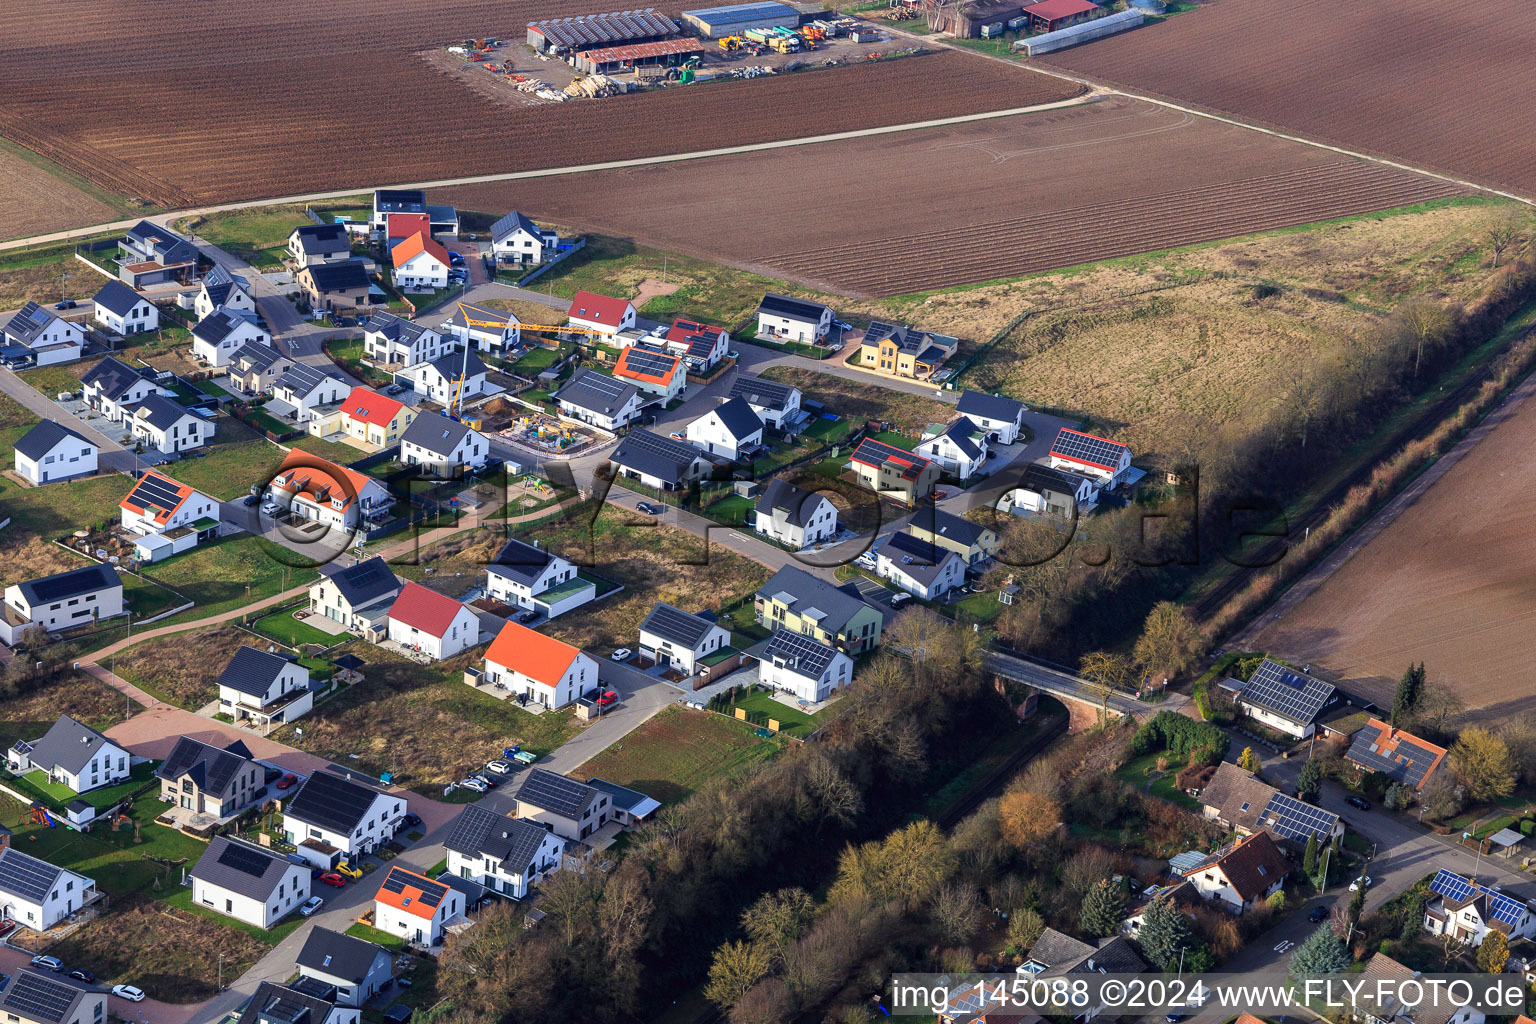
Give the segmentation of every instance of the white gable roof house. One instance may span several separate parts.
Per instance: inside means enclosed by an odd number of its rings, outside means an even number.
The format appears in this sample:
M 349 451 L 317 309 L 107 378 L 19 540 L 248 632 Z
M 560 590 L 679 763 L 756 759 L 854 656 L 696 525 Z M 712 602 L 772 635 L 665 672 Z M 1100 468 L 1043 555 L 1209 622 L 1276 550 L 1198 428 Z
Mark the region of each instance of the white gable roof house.
M 957 413 L 966 417 L 995 436 L 997 443 L 1010 446 L 1016 441 L 1023 426 L 1023 417 L 1028 408 L 1024 403 L 1001 396 L 975 391 L 965 391 L 957 402 Z
M 44 735 L 34 740 L 18 740 L 7 753 L 7 767 L 14 774 L 20 775 L 35 771 L 42 772 L 50 783 L 64 786 L 78 794 L 114 784 L 130 777 L 131 759 L 129 753 L 100 733 L 66 715 L 61 715 Z
M 193 311 L 199 319 L 205 318 L 221 307 L 237 313 L 256 313 L 256 305 L 251 293 L 249 281 L 243 276 L 234 274 L 222 266 L 216 264 L 202 280 L 194 300 Z
M 292 656 L 242 645 L 237 651 L 218 678 L 219 710 L 237 722 L 248 721 L 264 729 L 295 720 L 312 709 L 313 701 L 309 670 Z
M 730 397 L 744 399 L 767 426 L 780 430 L 790 429 L 802 419 L 802 394 L 798 389 L 783 383 L 756 376 L 742 374 L 737 376 L 730 391 Z
M 312 927 L 294 963 L 302 978 L 313 979 L 336 989 L 336 1002 L 343 1006 L 360 1007 L 393 983 L 393 956 L 377 944 L 323 927 Z
M 1429 884 L 1432 897 L 1426 908 L 1424 926 L 1432 935 L 1448 934 L 1474 946 L 1480 946 L 1491 931 L 1499 931 L 1509 940 L 1536 937 L 1536 909 L 1527 901 L 1442 867 Z
M 192 327 L 192 349 L 195 357 L 217 367 L 227 366 L 236 352 L 247 342 L 270 343 L 270 335 L 257 324 L 251 316 L 221 307 Z
M 387 622 L 388 612 L 403 585 L 382 557 L 376 556 L 343 568 L 334 561 L 320 567 L 321 578 L 309 588 L 310 610 L 357 632 L 383 628 Z
M 654 606 L 641 625 L 639 631 L 639 649 L 641 657 L 691 676 L 699 671 L 701 661 L 709 655 L 729 646 L 730 633 L 712 618 L 701 614 L 688 613 L 668 603 L 660 602 Z
M 409 381 L 415 394 L 447 407 L 452 407 L 461 401 L 476 398 L 486 393 L 488 366 L 473 352 L 448 352 L 432 360 L 409 367 L 398 373 L 397 379 Z M 459 382 L 462 375 L 463 381 L 462 388 Z
M 338 403 L 350 392 L 352 385 L 341 378 L 318 367 L 303 363 L 294 363 L 291 368 L 274 381 L 272 387 L 272 400 L 265 408 L 267 412 L 283 416 L 290 416 L 298 423 L 307 422 L 316 407 Z
M 213 911 L 259 928 L 270 928 L 305 902 L 310 896 L 311 873 L 307 866 L 293 863 L 283 855 L 237 838 L 215 836 L 190 873 L 193 901 Z
M 168 455 L 204 447 L 212 438 L 216 429 L 213 422 L 172 400 L 160 395 L 151 395 L 134 408 L 127 422 L 133 438 L 145 447 Z
M 172 395 L 169 391 L 158 384 L 155 371 L 151 368 L 137 369 L 112 356 L 106 356 L 82 376 L 82 395 L 87 405 L 111 422 L 123 422 L 129 409 L 136 406 L 151 394 Z
M 608 431 L 614 431 L 632 422 L 639 414 L 642 402 L 641 392 L 634 384 L 587 369 L 580 369 L 552 396 L 562 414 Z
M 1113 488 L 1124 482 L 1131 469 L 1131 450 L 1123 443 L 1068 428 L 1061 428 L 1052 444 L 1048 457 L 1052 468 L 1063 469 L 1093 478 L 1105 486 Z
M 14 468 L 17 473 L 35 485 L 39 485 L 94 474 L 98 468 L 99 446 L 75 431 L 52 420 L 40 420 L 16 441 L 14 449 Z
M 768 292 L 761 302 L 757 312 L 756 337 L 791 341 L 814 345 L 830 331 L 833 315 L 831 308 L 823 304 Z
M 463 423 L 446 416 L 425 414 L 417 417 L 402 435 L 400 461 L 407 465 L 420 467 L 425 475 L 441 479 L 454 479 L 483 466 L 488 456 L 489 444 L 486 438 Z
M 466 304 L 458 303 L 452 316 L 438 326 L 459 344 L 473 344 L 477 351 L 501 350 L 519 344 L 521 336 L 521 323 L 515 315 L 507 311 Z
M 312 865 L 330 870 L 344 857 L 353 861 L 379 848 L 392 839 L 400 829 L 407 809 L 406 799 L 374 787 L 370 781 L 334 768 L 326 768 L 312 773 L 286 802 L 283 819 L 284 838 Z
M 118 334 L 125 335 L 156 330 L 159 325 L 159 311 L 156 305 L 119 281 L 111 281 L 93 296 L 95 321 Z
M 545 549 L 512 537 L 508 540 L 491 563 L 486 566 L 488 596 L 517 608 L 533 611 L 547 618 L 554 618 L 593 600 L 596 595 L 595 583 L 580 577 L 572 563 Z
M 921 441 L 912 451 L 939 464 L 944 471 L 961 480 L 966 480 L 978 472 L 989 456 L 988 432 L 967 417 L 961 415 L 946 425 L 931 424 L 925 431 Z
M 79 360 L 87 335 L 80 325 L 64 320 L 35 302 L 29 301 L 8 320 L 0 333 L 5 343 L 28 349 L 37 367 Z
M 886 537 L 876 548 L 876 571 L 879 576 L 890 580 L 905 591 L 925 600 L 934 600 L 964 583 L 966 561 L 951 549 L 906 533 L 895 533 Z
M 768 644 L 759 655 L 759 682 L 774 689 L 785 691 L 808 703 L 819 703 L 826 700 L 838 689 L 852 681 L 853 661 L 847 654 L 806 635 L 779 627 L 775 630 Z
M 996 505 L 997 510 L 1016 515 L 1029 515 L 1044 514 L 1066 519 L 1087 515 L 1096 507 L 1100 492 L 1100 485 L 1092 478 L 1062 469 L 1052 468 L 1045 460 L 1029 464 L 1017 486 L 1007 491 Z
M 545 708 L 560 708 L 576 700 L 600 684 L 597 662 L 579 649 L 514 621 L 507 621 L 485 652 L 483 682 L 504 699 L 509 696 Z
M 388 639 L 406 650 L 414 651 L 435 661 L 447 658 L 479 643 L 479 619 L 466 604 L 412 582 L 406 582 L 389 611 Z
M 831 539 L 838 531 L 837 508 L 825 495 L 813 493 L 799 487 L 782 478 L 775 478 L 768 483 L 754 510 L 754 528 L 757 533 L 795 550 Z
M 688 441 L 708 452 L 735 461 L 746 451 L 762 444 L 764 423 L 744 398 L 737 397 L 729 399 L 690 422 L 684 431 Z
M 351 239 L 345 224 L 327 223 L 323 224 L 307 224 L 297 227 L 290 233 L 287 250 L 289 254 L 299 266 L 305 266 L 348 259 L 351 255 Z
M 49 633 L 92 624 L 124 613 L 123 584 L 115 568 L 107 564 L 98 563 L 9 585 L 4 590 L 3 606 L 0 610 L 0 641 L 13 646 L 27 630 L 37 628 Z
M 450 875 L 471 880 L 514 899 L 524 899 L 531 884 L 561 865 L 564 840 L 552 831 L 530 821 L 506 816 L 470 803 L 450 825 L 448 835 L 443 844 L 447 852 L 447 870 Z
M 60 867 L 11 847 L 0 849 L 0 920 L 8 920 L 39 933 L 48 930 L 99 897 L 94 880 L 76 872 Z
M 520 212 L 512 211 L 491 226 L 492 250 L 498 263 L 517 265 L 542 263 L 547 252 L 558 246 L 560 238 L 554 230 L 541 227 Z
M 145 471 L 133 488 L 120 502 L 120 521 L 123 528 L 140 536 L 149 536 L 192 525 L 205 518 L 218 520 L 220 503 L 218 499 L 176 481 L 156 470 Z
M 411 366 L 439 358 L 451 349 L 439 332 L 414 321 L 407 320 L 388 312 L 378 312 L 369 317 L 364 336 L 364 353 L 367 358 L 386 366 L 397 364 L 402 367 Z

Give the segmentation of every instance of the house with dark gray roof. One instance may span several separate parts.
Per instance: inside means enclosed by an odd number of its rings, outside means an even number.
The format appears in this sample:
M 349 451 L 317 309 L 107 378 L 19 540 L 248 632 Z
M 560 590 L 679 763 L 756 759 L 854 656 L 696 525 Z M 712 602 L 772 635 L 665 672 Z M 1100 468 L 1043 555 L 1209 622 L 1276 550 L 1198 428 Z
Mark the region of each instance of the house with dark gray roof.
M 0 920 L 11 920 L 34 931 L 41 932 L 48 930 L 97 899 L 99 895 L 93 880 L 79 873 L 57 866 L 12 847 L 0 848 Z
M 641 657 L 660 665 L 668 666 L 688 675 L 695 674 L 703 660 L 729 646 L 731 633 L 717 623 L 712 615 L 688 613 L 668 603 L 658 602 L 640 625 L 638 646 Z
M 228 367 L 228 375 L 231 382 L 236 388 L 248 394 L 255 395 L 269 392 L 275 382 L 293 366 L 293 360 L 269 345 L 255 342 L 248 342 L 237 350 L 231 357 Z
M 609 456 L 609 462 L 619 474 L 660 491 L 681 491 L 704 474 L 705 463 L 697 446 L 643 429 L 635 429 L 623 438 Z
M 608 794 L 611 798 L 614 819 L 627 827 L 644 822 L 661 807 L 661 802 L 639 791 L 601 778 L 594 777 L 587 780 L 587 784 Z
M 194 301 L 194 312 L 200 320 L 221 307 L 236 312 L 255 314 L 256 308 L 249 281 L 243 276 L 235 274 L 221 265 L 215 265 L 202 279 Z
M 903 531 L 919 539 L 948 549 L 959 555 L 969 568 L 996 556 L 999 549 L 999 540 L 995 532 L 988 527 L 932 505 L 918 508 Z
M 1305 739 L 1316 731 L 1316 723 L 1322 712 L 1338 703 L 1342 699 L 1331 683 L 1299 672 L 1267 656 L 1255 670 L 1236 700 L 1237 707 L 1241 712 L 1268 727 L 1298 739 Z
M 464 400 L 478 397 L 486 392 L 488 367 L 473 351 L 449 352 L 398 372 L 398 380 L 409 382 L 415 394 L 449 408 Z
M 266 795 L 265 771 L 242 741 L 236 740 L 225 746 L 215 746 L 183 735 L 154 772 L 161 781 L 161 799 L 196 815 L 205 815 L 217 822 L 227 821 L 259 802 Z
M 823 304 L 767 292 L 761 301 L 757 311 L 756 337 L 779 341 L 788 341 L 814 345 L 829 333 L 834 316 L 831 308 Z
M 452 876 L 468 878 L 493 891 L 515 899 L 523 899 L 531 886 L 549 872 L 560 867 L 564 840 L 553 831 L 531 821 L 500 814 L 470 803 L 450 825 L 444 846 L 447 851 L 447 873 Z
M 271 982 L 261 982 L 238 1018 L 237 1024 L 357 1024 L 359 1014 L 356 1008 L 339 1005 L 332 997 L 327 988 L 296 984 L 290 986 Z
M 342 858 L 354 860 L 383 846 L 399 831 L 406 811 L 406 799 L 375 787 L 369 780 L 337 769 L 325 769 L 310 775 L 288 801 L 284 811 L 284 836 L 310 864 L 329 870 Z
M 17 473 L 37 485 L 94 474 L 98 468 L 99 446 L 74 430 L 53 420 L 44 419 L 34 425 L 14 444 L 14 467 Z
M 158 307 L 120 281 L 110 281 L 93 296 L 94 309 L 93 319 L 108 329 L 122 335 L 155 330 L 159 327 Z
M 486 566 L 488 595 L 515 608 L 536 613 L 547 618 L 553 618 L 593 600 L 596 595 L 596 583 L 582 577 L 572 563 L 546 549 L 512 537 L 507 541 L 492 562 Z
M 407 465 L 418 467 L 424 476 L 440 479 L 457 479 L 484 466 L 489 456 L 489 443 L 485 437 L 465 424 L 448 416 L 423 414 L 414 419 L 401 436 L 400 461 Z
M 321 578 L 309 587 L 309 609 L 312 614 L 319 614 L 356 632 L 364 633 L 373 629 L 382 629 L 387 623 L 388 610 L 400 593 L 402 584 L 382 556 L 376 556 L 344 567 L 333 561 L 320 568 Z
M 401 367 L 411 366 L 437 358 L 451 350 L 441 332 L 387 311 L 379 311 L 368 317 L 364 337 L 364 353 L 370 359 L 383 364 L 397 364 Z
M 219 709 L 238 723 L 249 720 L 255 725 L 266 728 L 295 720 L 310 710 L 313 703 L 309 670 L 293 656 L 241 645 L 218 677 Z
M 309 867 L 294 863 L 281 854 L 237 838 L 216 835 L 191 871 L 192 899 L 198 905 L 259 928 L 270 928 L 309 899 L 311 878 Z
M 298 266 L 307 266 L 347 259 L 351 257 L 351 240 L 346 224 L 326 223 L 301 225 L 291 232 L 288 239 L 288 253 Z
M 611 797 L 607 793 L 579 781 L 539 768 L 532 768 L 524 775 L 515 792 L 517 817 L 532 821 L 566 839 L 576 841 L 584 840 L 603 826 L 611 816 Z
M 833 538 L 838 530 L 837 508 L 825 495 L 808 491 L 779 476 L 769 481 L 754 508 L 754 528 L 757 533 L 797 551 Z
M 10 361 L 29 360 L 35 367 L 71 362 L 80 359 L 86 339 L 86 332 L 80 325 L 63 319 L 35 302 L 28 302 L 0 328 L 0 340 L 6 348 L 6 358 Z
M 957 338 L 907 326 L 875 321 L 866 330 L 860 346 L 861 367 L 876 373 L 907 378 L 925 379 L 932 376 L 955 351 L 958 345 Z
M 735 461 L 762 445 L 764 422 L 743 397 L 729 399 L 688 423 L 684 431 L 688 441 L 710 453 Z
M 1054 467 L 1045 459 L 1028 464 L 1014 486 L 1006 490 L 995 506 L 999 511 L 1022 516 L 1047 516 L 1059 519 L 1069 519 L 1090 514 L 1096 507 L 1100 491 L 1100 483 L 1091 477 Z
M 335 1002 L 341 1006 L 360 1007 L 391 984 L 394 976 L 392 955 L 378 944 L 316 925 L 310 931 L 294 962 L 301 976 L 333 987 L 336 991 Z
M 1055 978 L 1086 974 L 1104 974 L 1133 975 L 1145 972 L 1149 967 L 1122 935 L 1100 940 L 1095 946 L 1049 927 L 1044 930 L 1028 952 L 1025 962 L 1017 971 L 1022 975 L 1046 978 Z M 1091 1020 L 1108 1008 L 1104 1004 L 1078 1009 L 1071 1016 L 1077 1021 Z
M 236 352 L 247 343 L 270 344 L 271 336 L 256 322 L 255 315 L 221 307 L 199 321 L 191 330 L 193 356 L 215 367 L 227 367 Z
M 899 532 L 888 535 L 875 546 L 877 574 L 917 597 L 926 600 L 935 600 L 964 583 L 966 564 L 960 555 L 947 547 L 908 533 Z
M 998 444 L 1009 445 L 1015 442 L 1023 427 L 1023 417 L 1028 407 L 1022 402 L 998 395 L 975 391 L 964 391 L 958 400 L 957 411 L 960 415 L 967 417 L 994 436 Z
M 805 417 L 802 411 L 802 392 L 792 386 L 765 378 L 741 373 L 732 384 L 729 397 L 744 399 L 752 409 L 767 426 L 777 430 L 786 430 L 796 425 Z
M 11 1024 L 89 1024 L 106 1019 L 107 991 L 62 974 L 38 968 L 24 967 L 17 970 L 0 991 L 0 1018 Z
M 366 308 L 372 305 L 369 278 L 364 260 L 355 257 L 343 260 L 306 266 L 296 273 L 295 282 L 313 309 L 346 310 Z
M 161 387 L 156 379 L 156 372 L 151 368 L 137 369 L 112 356 L 106 356 L 82 376 L 82 396 L 87 405 L 113 423 L 123 421 L 131 408 L 136 406 L 151 394 L 171 395 L 168 389 Z
M 7 753 L 7 766 L 12 773 L 19 775 L 37 771 L 50 783 L 65 786 L 76 793 L 84 793 L 129 779 L 131 772 L 131 758 L 128 752 L 100 733 L 67 715 L 61 715 L 43 736 L 32 740 L 18 740 Z
M 756 621 L 770 630 L 784 628 L 806 635 L 853 655 L 872 649 L 879 644 L 884 618 L 880 610 L 865 601 L 851 584 L 839 587 L 794 566 L 784 566 L 754 594 L 754 610 Z
M 765 647 L 758 654 L 760 684 L 792 694 L 802 703 L 821 703 L 852 680 L 853 660 L 843 651 L 803 634 L 780 628 L 775 631 Z
M 638 417 L 642 402 L 642 394 L 634 384 L 588 369 L 579 369 L 552 397 L 563 415 L 580 420 L 608 431 L 614 431 L 631 423 Z
M 964 482 L 980 471 L 990 454 L 988 439 L 989 432 L 965 416 L 960 416 L 946 424 L 932 424 L 924 431 L 921 441 L 912 449 L 917 453 L 935 462 L 948 474 Z
M 124 613 L 124 593 L 121 579 L 111 565 L 98 563 L 6 586 L 0 613 L 0 641 L 13 646 L 28 629 L 39 629 L 48 634 L 95 624 Z
M 125 422 L 136 442 L 146 448 L 170 455 L 204 447 L 213 437 L 216 428 L 211 420 L 162 395 L 152 393 L 137 405 Z
M 533 265 L 543 262 L 549 252 L 558 247 L 560 238 L 555 230 L 542 227 L 518 211 L 512 211 L 494 223 L 490 229 L 493 255 L 498 263 L 509 265 Z
M 271 392 L 272 398 L 264 410 L 280 416 L 292 417 L 296 423 L 304 423 L 311 419 L 316 408 L 341 402 L 354 386 L 335 374 L 305 363 L 293 362 L 289 369 L 273 382 Z

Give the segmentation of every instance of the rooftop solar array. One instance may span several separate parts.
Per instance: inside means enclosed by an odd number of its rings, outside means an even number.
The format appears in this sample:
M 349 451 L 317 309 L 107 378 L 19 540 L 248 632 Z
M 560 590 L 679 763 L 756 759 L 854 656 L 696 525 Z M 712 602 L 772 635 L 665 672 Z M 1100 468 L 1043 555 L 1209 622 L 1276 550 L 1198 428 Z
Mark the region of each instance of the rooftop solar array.
M 866 437 L 859 443 L 852 456 L 853 460 L 876 466 L 884 466 L 889 463 L 894 463 L 900 466 L 900 476 L 909 479 L 916 479 L 924 468 L 929 464 L 928 460 L 909 451 Z
M 583 370 L 577 372 L 553 397 L 560 401 L 565 401 L 593 411 L 613 412 L 620 408 L 634 393 L 635 389 L 633 384 L 591 370 Z
M 665 603 L 657 603 L 642 624 L 640 629 L 691 650 L 704 638 L 715 624 L 708 620 Z
M 35 1021 L 58 1022 L 66 1019 L 81 990 L 63 980 L 32 970 L 20 971 L 5 991 L 3 1003 L 8 1010 L 14 1010 Z
M 647 430 L 635 430 L 626 436 L 621 446 L 625 453 L 640 452 L 655 456 L 678 465 L 691 465 L 694 460 L 700 457 L 699 449 L 690 444 L 672 439 Z
M 579 49 L 604 44 L 614 44 L 659 36 L 664 37 L 678 34 L 676 25 L 653 9 L 644 9 L 549 20 L 531 23 L 528 28 L 541 34 L 553 45 Z
M 657 377 L 666 377 L 674 371 L 680 361 L 677 357 L 661 352 L 632 345 L 628 350 L 624 358 L 624 367 L 628 372 Z
M 782 659 L 785 664 L 805 675 L 819 678 L 836 656 L 837 650 L 808 636 L 781 628 L 775 631 L 764 653 L 766 659 Z
M 1068 429 L 1061 428 L 1051 448 L 1052 455 L 1110 469 L 1116 468 L 1128 447 L 1121 443 Z
M 381 887 L 382 891 L 394 893 L 402 893 L 409 888 L 417 889 L 421 892 L 416 902 L 429 907 L 437 907 L 448 890 L 446 886 L 398 868 L 394 868 L 387 875 Z
M 345 779 L 326 771 L 320 771 L 310 776 L 291 800 L 287 809 L 287 815 L 299 821 L 319 825 L 332 831 L 349 834 L 366 815 L 378 793 L 373 789 L 358 782 Z
M 788 385 L 754 376 L 742 375 L 736 380 L 730 392 L 732 398 L 740 397 L 757 407 L 777 410 L 785 407 L 795 389 Z
M 60 868 L 12 848 L 0 851 L 0 891 L 22 897 L 32 902 L 40 903 L 48 896 L 60 873 Z
M 525 779 L 518 793 L 518 799 L 569 818 L 579 818 L 587 805 L 594 791 L 587 785 L 543 769 L 533 769 Z
M 20 588 L 30 604 L 53 602 L 95 591 L 105 587 L 119 585 L 120 581 L 115 570 L 109 566 L 97 564 L 67 571 L 20 584 Z
M 1390 738 L 1389 727 L 1378 728 L 1368 725 L 1356 734 L 1347 754 L 1348 759 L 1366 768 L 1382 772 L 1393 780 L 1418 788 L 1431 768 L 1437 763 L 1441 753 L 1407 735 L 1399 733 L 1390 748 L 1383 746 L 1383 741 Z
M 265 873 L 275 856 L 265 853 L 259 849 L 243 844 L 231 842 L 227 844 L 217 857 L 217 863 L 250 876 L 259 878 Z
M 1337 815 L 1279 792 L 1272 796 L 1260 817 L 1261 824 L 1283 838 L 1304 844 L 1312 836 L 1317 836 L 1320 841 L 1326 841 L 1332 834 L 1338 820 Z
M 1474 882 L 1446 869 L 1440 869 L 1429 886 L 1432 891 L 1456 903 L 1465 903 L 1480 895 L 1487 897 L 1488 912 L 1492 919 L 1512 927 L 1517 926 L 1527 911 L 1526 904 L 1495 889 Z
M 1242 701 L 1272 712 L 1297 723 L 1304 724 L 1312 722 L 1329 701 L 1335 689 L 1333 685 L 1312 677 L 1299 675 L 1279 662 L 1267 657 L 1254 672 L 1242 694 Z

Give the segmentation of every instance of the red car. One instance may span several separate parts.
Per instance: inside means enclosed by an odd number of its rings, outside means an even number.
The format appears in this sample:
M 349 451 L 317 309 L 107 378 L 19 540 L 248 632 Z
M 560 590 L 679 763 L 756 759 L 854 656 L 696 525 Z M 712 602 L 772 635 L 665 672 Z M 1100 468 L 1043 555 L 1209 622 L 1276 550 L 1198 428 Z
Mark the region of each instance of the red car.
M 285 790 L 297 784 L 298 780 L 297 776 L 291 773 L 283 776 L 276 784 L 276 788 L 280 790 Z
M 335 887 L 340 888 L 344 887 L 346 883 L 345 879 L 339 874 L 334 872 L 328 872 L 320 874 L 318 879 L 321 883 Z
M 619 700 L 620 696 L 617 691 L 609 690 L 600 695 L 595 702 L 597 706 L 603 707 L 613 703 Z

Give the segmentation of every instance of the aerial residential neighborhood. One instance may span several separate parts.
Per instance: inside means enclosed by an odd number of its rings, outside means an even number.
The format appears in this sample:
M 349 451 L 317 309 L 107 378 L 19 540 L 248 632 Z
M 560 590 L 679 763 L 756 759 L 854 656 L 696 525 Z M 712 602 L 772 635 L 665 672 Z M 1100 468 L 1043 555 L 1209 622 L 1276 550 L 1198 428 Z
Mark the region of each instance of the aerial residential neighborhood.
M 1536 19 L 1516 0 L 1472 12 L 1411 0 L 1389 10 L 1335 0 L 905 0 L 610 9 L 587 4 L 233 5 L 30 5 L 11 12 L 0 108 L 0 529 L 0 1024 L 522 1024 L 827 1024 L 1116 1021 L 1162 1024 L 1531 1024 L 1536 990 L 1536 690 L 1531 665 L 1536 336 L 1536 152 L 1530 137 Z M 1448 974 L 1466 985 L 1425 1006 L 1414 987 Z

